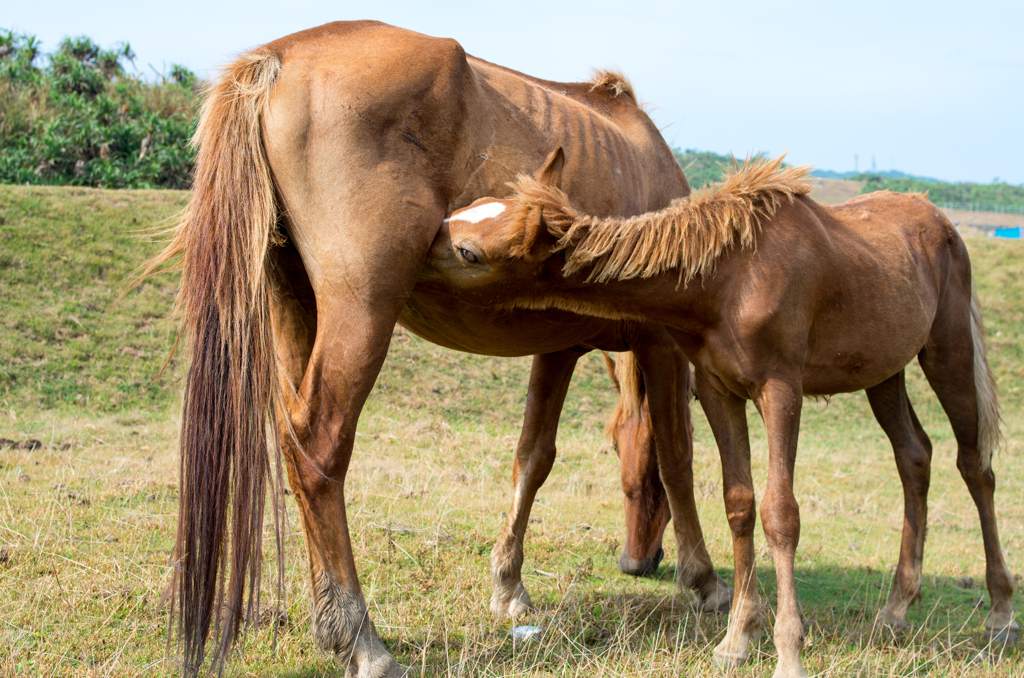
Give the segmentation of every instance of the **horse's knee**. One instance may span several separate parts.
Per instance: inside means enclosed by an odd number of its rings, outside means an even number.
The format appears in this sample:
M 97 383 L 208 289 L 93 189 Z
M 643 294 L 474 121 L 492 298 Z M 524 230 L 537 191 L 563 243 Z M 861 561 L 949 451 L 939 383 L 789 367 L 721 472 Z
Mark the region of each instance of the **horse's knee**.
M 788 547 L 795 548 L 799 540 L 800 528 L 799 506 L 791 493 L 783 494 L 766 493 L 761 508 L 761 518 L 766 538 L 771 548 L 782 547 Z
M 756 511 L 754 494 L 752 488 L 744 486 L 737 486 L 727 490 L 724 497 L 729 525 L 734 535 L 746 535 L 753 532 L 756 518 Z

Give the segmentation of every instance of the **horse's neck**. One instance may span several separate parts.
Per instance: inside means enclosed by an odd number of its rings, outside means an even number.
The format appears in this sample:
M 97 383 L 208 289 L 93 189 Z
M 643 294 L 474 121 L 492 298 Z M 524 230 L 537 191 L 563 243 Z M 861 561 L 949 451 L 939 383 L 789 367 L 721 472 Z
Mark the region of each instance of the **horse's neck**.
M 698 330 L 710 321 L 704 314 L 705 301 L 711 291 L 700 276 L 687 283 L 681 283 L 677 270 L 647 278 L 634 278 L 603 283 L 584 283 L 586 273 L 566 279 L 553 269 L 542 274 L 542 282 L 536 288 L 543 291 L 533 304 L 522 304 L 528 307 L 556 308 L 586 315 L 615 319 L 654 321 L 686 330 Z

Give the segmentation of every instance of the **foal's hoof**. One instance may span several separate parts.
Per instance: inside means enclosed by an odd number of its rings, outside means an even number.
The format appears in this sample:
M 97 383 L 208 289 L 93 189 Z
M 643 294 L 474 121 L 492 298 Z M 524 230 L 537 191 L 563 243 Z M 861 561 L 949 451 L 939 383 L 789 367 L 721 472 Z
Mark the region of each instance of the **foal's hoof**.
M 730 641 L 728 636 L 713 650 L 712 657 L 713 663 L 717 666 L 728 669 L 736 669 L 743 665 L 748 659 L 750 642 L 749 639 L 738 643 Z
M 535 609 L 528 593 L 520 581 L 510 594 L 504 589 L 495 590 L 490 601 L 490 611 L 496 619 L 512 618 L 529 613 Z
M 903 635 L 905 631 L 909 628 L 905 618 L 896 616 L 889 613 L 883 609 L 876 616 L 873 626 L 873 630 L 877 633 L 881 635 L 898 637 Z
M 416 667 L 406 666 L 399 664 L 392 659 L 391 661 L 383 662 L 377 662 L 370 665 L 365 665 L 357 668 L 354 664 L 349 664 L 348 668 L 345 673 L 346 678 L 415 678 L 421 675 L 420 669 Z
M 720 651 L 716 648 L 712 655 L 712 660 L 715 665 L 725 669 L 736 669 L 742 666 L 747 660 L 749 652 L 730 652 Z

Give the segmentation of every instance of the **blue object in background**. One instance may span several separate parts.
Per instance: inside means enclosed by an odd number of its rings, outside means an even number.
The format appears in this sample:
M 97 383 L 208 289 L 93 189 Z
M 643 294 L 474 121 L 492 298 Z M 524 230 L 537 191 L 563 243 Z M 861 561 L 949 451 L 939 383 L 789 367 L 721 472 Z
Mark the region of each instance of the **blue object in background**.
M 1013 227 L 1011 228 L 996 228 L 994 232 L 994 237 L 1001 238 L 1010 238 L 1017 239 L 1021 238 L 1021 227 Z

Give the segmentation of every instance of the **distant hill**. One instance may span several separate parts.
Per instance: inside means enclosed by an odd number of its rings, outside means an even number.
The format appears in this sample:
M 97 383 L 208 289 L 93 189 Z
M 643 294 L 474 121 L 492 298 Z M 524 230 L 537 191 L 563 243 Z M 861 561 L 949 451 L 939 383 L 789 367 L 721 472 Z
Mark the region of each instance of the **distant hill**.
M 878 172 L 841 172 L 817 169 L 810 174 L 816 179 L 857 182 L 862 194 L 885 189 L 900 192 L 910 192 L 927 193 L 932 201 L 946 208 L 975 211 L 1010 212 L 1024 214 L 1024 185 L 1018 186 L 1001 182 L 982 184 L 970 182 L 945 182 L 932 177 L 912 175 L 898 170 L 890 170 Z M 733 160 L 732 156 L 694 149 L 673 149 L 676 159 L 685 171 L 691 187 L 695 188 L 719 181 L 727 168 L 732 166 Z M 844 201 L 850 187 L 844 187 L 833 197 L 822 184 L 816 187 L 827 203 Z
M 914 175 L 895 170 L 878 171 L 868 173 L 851 171 L 845 172 L 838 172 L 830 170 L 816 169 L 810 175 L 819 178 L 854 180 L 864 180 L 869 176 L 878 176 L 890 179 L 911 179 L 924 182 L 933 183 L 940 183 L 940 180 L 934 178 Z

